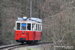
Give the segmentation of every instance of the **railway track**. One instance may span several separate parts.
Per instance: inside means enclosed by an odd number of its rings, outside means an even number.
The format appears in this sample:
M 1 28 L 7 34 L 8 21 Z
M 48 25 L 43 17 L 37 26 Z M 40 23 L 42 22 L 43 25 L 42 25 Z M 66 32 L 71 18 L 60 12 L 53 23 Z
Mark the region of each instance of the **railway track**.
M 49 44 L 53 45 L 53 42 L 39 42 L 36 44 L 22 44 L 24 45 L 20 44 L 12 44 L 10 45 L 0 46 L 0 50 L 11 50 L 16 48 L 23 47 L 31 46 L 44 44 Z

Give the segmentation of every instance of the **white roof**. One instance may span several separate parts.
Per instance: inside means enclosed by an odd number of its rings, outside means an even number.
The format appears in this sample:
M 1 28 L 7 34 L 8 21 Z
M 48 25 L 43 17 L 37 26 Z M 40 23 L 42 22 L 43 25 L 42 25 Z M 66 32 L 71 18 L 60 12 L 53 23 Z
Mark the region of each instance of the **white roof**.
M 35 18 L 31 17 L 33 18 L 28 18 L 28 19 L 26 18 L 28 17 L 24 17 L 22 18 L 18 17 L 18 21 L 25 21 L 22 19 L 27 19 L 27 20 L 26 21 L 30 22 L 28 21 L 35 22 L 40 22 L 41 24 L 42 20 L 43 19 Z
M 31 20 L 36 22 L 40 22 L 41 24 L 42 20 L 43 19 L 35 18 L 30 18 L 27 20 Z
M 18 17 L 18 21 L 23 21 L 23 18 Z

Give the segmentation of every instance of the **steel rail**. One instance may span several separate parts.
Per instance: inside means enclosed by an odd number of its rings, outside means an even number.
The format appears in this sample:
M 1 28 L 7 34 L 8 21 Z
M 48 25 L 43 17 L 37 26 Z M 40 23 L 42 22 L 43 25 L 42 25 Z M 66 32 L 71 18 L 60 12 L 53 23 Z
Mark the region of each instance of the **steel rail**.
M 5 48 L 6 48 L 19 45 L 20 44 L 12 44 L 8 45 L 0 46 L 0 49 Z
M 12 44 L 8 45 L 0 46 L 0 49 L 4 49 L 7 48 L 11 49 L 16 48 L 15 46 L 19 47 L 17 48 L 24 46 L 31 46 L 44 44 L 52 44 L 53 46 L 53 42 L 39 42 L 35 44 L 22 44 L 24 45 L 20 44 Z

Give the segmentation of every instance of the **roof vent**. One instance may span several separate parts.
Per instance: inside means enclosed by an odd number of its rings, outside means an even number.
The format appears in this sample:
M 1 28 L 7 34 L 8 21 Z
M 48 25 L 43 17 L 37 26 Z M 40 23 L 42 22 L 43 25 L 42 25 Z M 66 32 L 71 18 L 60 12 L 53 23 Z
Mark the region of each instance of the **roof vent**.
M 23 20 L 26 21 L 27 19 L 27 17 L 23 17 Z
M 18 21 L 23 21 L 23 18 L 18 17 Z
M 42 19 L 36 18 L 29 18 L 33 21 L 40 22 L 42 22 Z

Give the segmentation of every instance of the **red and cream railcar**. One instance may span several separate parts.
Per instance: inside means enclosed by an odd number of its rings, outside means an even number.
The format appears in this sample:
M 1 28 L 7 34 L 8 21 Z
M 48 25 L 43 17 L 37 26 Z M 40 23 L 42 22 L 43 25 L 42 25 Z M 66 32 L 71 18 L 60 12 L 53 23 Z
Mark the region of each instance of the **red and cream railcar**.
M 15 28 L 15 39 L 17 42 L 21 42 L 23 45 L 24 42 L 28 43 L 37 42 L 41 40 L 42 36 L 42 23 L 41 22 L 31 21 L 33 20 L 30 20 L 26 21 L 16 21 Z

